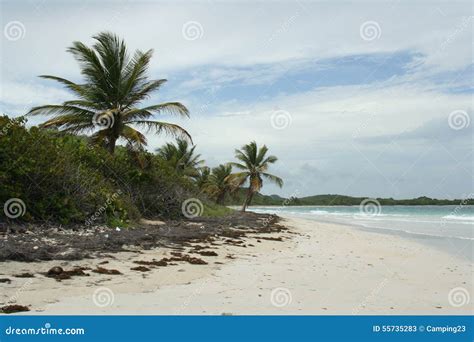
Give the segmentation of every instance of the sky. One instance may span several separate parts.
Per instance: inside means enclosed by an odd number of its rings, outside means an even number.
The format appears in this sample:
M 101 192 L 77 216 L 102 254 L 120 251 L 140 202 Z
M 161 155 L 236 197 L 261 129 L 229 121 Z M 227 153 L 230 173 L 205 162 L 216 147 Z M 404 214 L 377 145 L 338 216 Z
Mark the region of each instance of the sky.
M 1 0 L 1 23 L 0 112 L 13 117 L 24 114 L 31 106 L 58 103 L 72 99 L 72 95 L 58 84 L 36 77 L 42 74 L 50 74 L 82 82 L 76 61 L 65 50 L 74 40 L 92 44 L 92 35 L 102 31 L 112 31 L 126 40 L 130 51 L 154 49 L 154 55 L 150 67 L 150 78 L 169 80 L 165 86 L 142 105 L 178 100 L 190 109 L 190 120 L 160 115 L 156 119 L 178 123 L 190 132 L 198 151 L 210 166 L 234 160 L 234 149 L 254 140 L 280 159 L 269 170 L 285 180 L 283 189 L 265 183 L 262 193 L 286 196 L 305 196 L 319 194 L 339 194 L 359 196 L 405 198 L 424 196 L 440 198 L 472 198 L 474 192 L 473 171 L 473 70 L 473 9 L 470 1 L 189 1 L 55 1 L 43 0 L 9 1 Z M 147 134 L 150 151 L 173 138 Z M 30 118 L 28 125 L 39 124 L 45 118 Z

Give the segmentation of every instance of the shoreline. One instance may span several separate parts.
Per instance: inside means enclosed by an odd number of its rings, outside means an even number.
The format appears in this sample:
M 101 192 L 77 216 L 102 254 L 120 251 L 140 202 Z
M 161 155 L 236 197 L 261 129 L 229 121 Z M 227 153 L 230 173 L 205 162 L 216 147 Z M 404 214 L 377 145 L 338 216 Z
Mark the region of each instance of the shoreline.
M 420 233 L 382 227 L 370 227 L 355 223 L 339 222 L 335 220 L 327 220 L 314 217 L 310 217 L 302 215 L 300 216 L 293 214 L 279 213 L 278 215 L 283 218 L 292 219 L 300 219 L 317 222 L 325 224 L 331 224 L 343 226 L 353 229 L 357 229 L 361 231 L 376 233 L 386 235 L 396 236 L 404 239 L 426 245 L 431 248 L 435 248 L 448 253 L 453 256 L 465 259 L 474 264 L 474 241 L 470 238 L 437 235 Z
M 212 249 L 219 256 L 207 257 L 208 265 L 179 264 L 146 272 L 126 272 L 124 276 L 105 276 L 93 274 L 87 277 L 77 277 L 59 282 L 48 278 L 38 278 L 18 293 L 17 304 L 30 304 L 33 310 L 24 314 L 169 314 L 173 315 L 188 314 L 236 315 L 247 314 L 291 315 L 336 314 L 356 315 L 361 314 L 434 314 L 472 314 L 473 308 L 470 302 L 457 307 L 451 292 L 461 289 L 473 294 L 472 263 L 419 243 L 391 235 L 359 230 L 339 225 L 286 217 L 282 222 L 290 230 L 277 233 L 250 234 L 243 238 L 246 249 L 237 245 L 217 244 Z M 161 248 L 138 253 L 119 252 L 105 266 L 122 270 L 129 269 L 135 259 L 170 257 L 172 251 Z M 26 263 L 11 262 L 9 269 L 21 272 L 19 265 L 45 268 L 56 262 Z M 16 284 L 0 284 L 6 295 L 14 296 L 21 282 L 27 280 L 18 278 Z M 79 262 L 62 261 L 67 265 L 100 263 L 103 259 L 86 259 Z

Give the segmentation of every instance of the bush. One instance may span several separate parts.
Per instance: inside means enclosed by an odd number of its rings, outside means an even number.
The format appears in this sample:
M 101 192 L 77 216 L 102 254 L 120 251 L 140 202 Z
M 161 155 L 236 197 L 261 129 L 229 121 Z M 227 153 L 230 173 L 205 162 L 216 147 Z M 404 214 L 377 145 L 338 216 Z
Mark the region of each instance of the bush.
M 195 192 L 194 186 L 190 181 L 178 176 L 156 156 L 144 151 L 132 151 L 119 146 L 113 156 L 100 147 L 93 147 L 88 144 L 88 139 L 34 127 L 26 130 L 24 118 L 11 119 L 4 115 L 0 121 L 0 203 L 4 203 L 12 198 L 18 198 L 25 203 L 26 211 L 19 219 L 30 221 L 53 221 L 65 224 L 77 222 L 84 222 L 88 224 L 106 223 L 116 225 L 125 225 L 143 216 L 149 218 L 176 218 L 181 216 L 181 204 L 186 198 L 193 197 Z M 0 220 L 8 220 L 7 215 L 1 215 Z

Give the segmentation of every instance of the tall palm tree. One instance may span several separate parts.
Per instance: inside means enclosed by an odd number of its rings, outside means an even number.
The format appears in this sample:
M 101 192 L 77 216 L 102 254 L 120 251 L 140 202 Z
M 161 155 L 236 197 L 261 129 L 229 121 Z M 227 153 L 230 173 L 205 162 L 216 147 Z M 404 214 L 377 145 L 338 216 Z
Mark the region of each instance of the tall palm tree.
M 196 146 L 191 147 L 187 140 L 177 138 L 176 144 L 170 143 L 165 144 L 163 147 L 156 149 L 157 154 L 171 166 L 175 169 L 178 174 L 190 177 L 196 177 L 198 174 L 198 170 L 204 162 L 201 158 L 201 154 L 195 154 L 195 150 Z
M 211 175 L 210 175 L 208 184 L 206 188 L 206 192 L 219 204 L 223 204 L 227 194 L 232 193 L 238 189 L 239 184 L 235 184 L 235 182 L 231 176 L 232 174 L 232 166 L 229 164 L 222 164 L 212 169 Z
M 275 183 L 281 188 L 283 185 L 283 180 L 280 178 L 267 172 L 269 166 L 277 161 L 277 157 L 273 156 L 274 155 L 266 156 L 268 149 L 264 144 L 261 148 L 257 148 L 257 143 L 254 141 L 249 144 L 244 145 L 240 150 L 238 149 L 235 150 L 235 157 L 242 163 L 228 163 L 243 171 L 233 174 L 232 176 L 241 185 L 248 181 L 249 186 L 248 188 L 246 197 L 241 211 L 245 211 L 250 204 L 255 193 L 257 193 L 263 187 L 263 178 Z
M 113 154 L 118 139 L 122 138 L 129 144 L 137 146 L 143 146 L 147 144 L 145 136 L 136 129 L 142 127 L 148 131 L 153 130 L 158 134 L 162 132 L 173 135 L 191 139 L 189 133 L 181 127 L 172 123 L 150 120 L 156 114 L 170 114 L 189 117 L 188 109 L 180 102 L 168 102 L 139 108 L 138 105 L 161 87 L 167 81 L 165 79 L 153 80 L 148 79 L 147 74 L 149 63 L 152 56 L 153 50 L 149 50 L 145 52 L 138 51 L 130 58 L 124 41 L 112 33 L 103 32 L 93 37 L 95 41 L 91 48 L 80 42 L 74 42 L 68 50 L 79 63 L 85 83 L 79 84 L 60 77 L 45 75 L 39 77 L 56 81 L 62 84 L 78 98 L 60 104 L 35 107 L 29 111 L 28 115 L 50 115 L 54 117 L 43 123 L 41 127 L 55 127 L 65 132 L 78 133 L 95 131 L 92 136 L 92 141 L 101 144 Z

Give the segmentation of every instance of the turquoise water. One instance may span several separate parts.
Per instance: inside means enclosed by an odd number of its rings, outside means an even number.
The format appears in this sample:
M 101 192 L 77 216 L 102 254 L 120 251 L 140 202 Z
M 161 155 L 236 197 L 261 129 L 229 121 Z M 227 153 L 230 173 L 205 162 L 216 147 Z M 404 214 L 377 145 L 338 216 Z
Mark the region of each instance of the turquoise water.
M 261 213 L 273 213 L 283 216 L 293 216 L 320 221 L 338 223 L 361 227 L 382 232 L 392 232 L 418 236 L 446 238 L 474 241 L 474 206 L 463 205 L 453 206 L 379 206 L 375 203 L 368 202 L 365 206 L 284 206 L 280 207 L 274 206 L 269 207 L 253 206 L 250 210 Z

